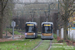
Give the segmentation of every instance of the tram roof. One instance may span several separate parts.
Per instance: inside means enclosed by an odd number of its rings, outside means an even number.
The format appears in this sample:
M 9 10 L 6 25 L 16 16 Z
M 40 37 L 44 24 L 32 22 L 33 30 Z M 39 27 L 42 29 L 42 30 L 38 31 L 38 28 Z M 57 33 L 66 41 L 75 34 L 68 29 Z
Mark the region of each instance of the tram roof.
M 52 24 L 53 26 L 53 22 L 42 22 L 42 26 L 44 24 Z
M 37 23 L 35 22 L 26 22 L 26 24 L 30 24 L 28 23 L 33 24 L 37 25 Z

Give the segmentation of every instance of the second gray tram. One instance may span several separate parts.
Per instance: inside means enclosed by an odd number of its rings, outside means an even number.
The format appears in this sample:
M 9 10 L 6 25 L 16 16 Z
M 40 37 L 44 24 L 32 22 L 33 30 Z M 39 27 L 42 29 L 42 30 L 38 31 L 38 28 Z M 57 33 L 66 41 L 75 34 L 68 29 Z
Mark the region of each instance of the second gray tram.
M 53 22 L 42 22 L 41 26 L 42 24 L 42 32 L 41 39 L 44 40 L 53 40 Z
M 37 23 L 35 22 L 26 22 L 25 27 L 25 31 L 26 31 L 25 36 L 26 40 L 28 38 L 37 38 Z

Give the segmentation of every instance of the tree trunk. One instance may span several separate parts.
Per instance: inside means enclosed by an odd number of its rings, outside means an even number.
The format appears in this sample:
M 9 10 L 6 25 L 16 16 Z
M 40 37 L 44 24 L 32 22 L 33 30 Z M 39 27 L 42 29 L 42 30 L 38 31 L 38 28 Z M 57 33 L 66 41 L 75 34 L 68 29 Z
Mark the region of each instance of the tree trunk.
M 3 8 L 3 4 L 2 0 L 0 0 L 1 2 L 0 1 L 1 5 L 0 9 L 1 7 L 0 19 L 0 38 L 2 38 L 3 34 L 2 36 L 3 32 L 3 16 L 4 16 L 3 12 L 4 12 Z
M 64 2 L 66 2 L 65 6 L 66 4 L 65 9 L 65 13 L 64 24 L 64 40 L 67 40 L 68 34 L 67 35 L 68 31 L 67 33 L 68 29 L 68 17 L 69 19 L 67 8 L 68 10 L 68 5 L 67 1 Z
M 67 40 L 68 35 L 67 37 L 68 33 L 67 35 L 68 31 L 67 33 L 68 26 L 67 28 L 67 22 L 65 20 L 64 27 L 64 40 Z
M 1 12 L 0 21 L 0 38 L 2 38 L 3 34 L 2 36 L 3 32 L 3 11 Z
M 2 38 L 3 28 L 3 19 L 0 19 L 0 38 Z

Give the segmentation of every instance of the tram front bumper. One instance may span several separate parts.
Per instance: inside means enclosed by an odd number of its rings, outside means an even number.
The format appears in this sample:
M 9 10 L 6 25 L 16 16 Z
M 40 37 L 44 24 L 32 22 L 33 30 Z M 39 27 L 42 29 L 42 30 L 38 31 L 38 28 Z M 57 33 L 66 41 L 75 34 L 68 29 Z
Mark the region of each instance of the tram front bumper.
M 26 35 L 25 38 L 35 38 L 35 35 Z
M 53 40 L 53 36 L 43 36 L 42 34 L 41 39 L 49 40 Z
M 25 38 L 35 38 L 35 33 L 25 33 Z

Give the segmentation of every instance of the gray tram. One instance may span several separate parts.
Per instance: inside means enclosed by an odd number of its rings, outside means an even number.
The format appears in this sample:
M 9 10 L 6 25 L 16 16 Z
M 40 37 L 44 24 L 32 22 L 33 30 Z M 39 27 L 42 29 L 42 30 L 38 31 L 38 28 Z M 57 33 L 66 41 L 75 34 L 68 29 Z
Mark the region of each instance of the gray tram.
M 37 23 L 35 22 L 26 22 L 25 27 L 25 32 L 26 30 L 25 35 L 26 40 L 28 38 L 35 38 L 33 39 L 37 38 Z
M 41 26 L 42 24 L 42 32 L 41 39 L 44 40 L 53 40 L 53 22 L 42 22 Z

